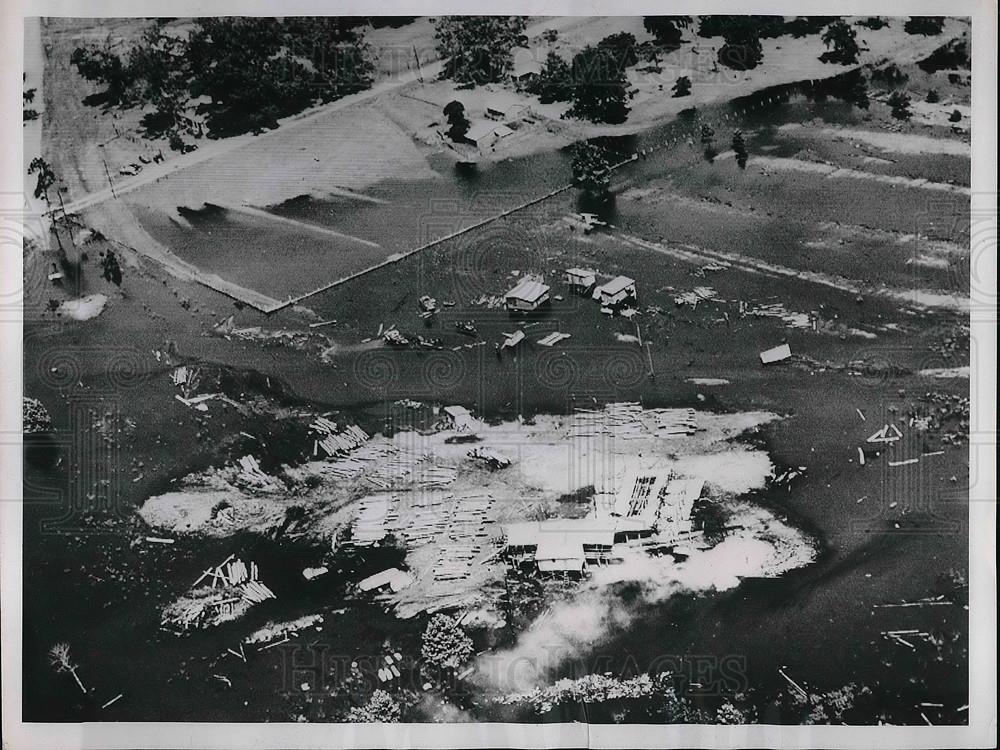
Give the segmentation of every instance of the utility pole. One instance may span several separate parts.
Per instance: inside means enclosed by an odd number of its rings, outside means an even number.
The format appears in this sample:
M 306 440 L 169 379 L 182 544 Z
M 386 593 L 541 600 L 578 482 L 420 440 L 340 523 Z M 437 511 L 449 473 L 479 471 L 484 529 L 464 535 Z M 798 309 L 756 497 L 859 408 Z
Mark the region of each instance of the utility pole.
M 418 73 L 418 81 L 422 84 L 425 82 L 423 77 L 422 70 L 419 58 L 415 45 L 411 45 L 416 62 Z

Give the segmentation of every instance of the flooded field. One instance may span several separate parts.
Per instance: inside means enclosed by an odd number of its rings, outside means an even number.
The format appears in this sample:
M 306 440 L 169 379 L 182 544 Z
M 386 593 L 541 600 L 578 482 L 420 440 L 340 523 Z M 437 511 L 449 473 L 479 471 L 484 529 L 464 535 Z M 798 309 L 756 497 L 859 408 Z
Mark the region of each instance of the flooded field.
M 25 469 L 25 720 L 331 721 L 353 661 L 370 673 L 387 654 L 402 654 L 399 690 L 416 720 L 576 719 L 580 706 L 537 713 L 497 697 L 595 673 L 625 679 L 669 667 L 704 685 L 707 706 L 725 691 L 747 693 L 761 721 L 797 722 L 777 696 L 788 688 L 779 668 L 821 693 L 854 684 L 894 697 L 894 721 L 921 724 L 919 704 L 933 702 L 935 723 L 965 722 L 968 608 L 958 601 L 901 612 L 886 605 L 942 594 L 941 573 L 967 568 L 968 458 L 957 411 L 924 430 L 913 422 L 968 396 L 969 157 L 966 136 L 935 125 L 881 139 L 891 122 L 881 102 L 866 110 L 815 95 L 804 85 L 711 107 L 640 134 L 602 141 L 621 156 L 669 145 L 614 172 L 612 199 L 595 205 L 571 191 L 314 297 L 268 318 L 136 257 L 122 289 L 86 329 L 55 319 L 40 291 L 25 327 L 26 390 L 49 407 L 56 437 L 28 453 Z M 452 486 L 406 490 L 461 510 L 472 495 L 493 494 L 490 523 L 584 516 L 603 472 L 619 481 L 627 469 L 667 467 L 709 483 L 705 497 L 729 507 L 729 537 L 685 555 L 632 556 L 581 581 L 536 582 L 506 575 L 496 558 L 484 559 L 475 584 L 484 596 L 469 627 L 478 656 L 448 702 L 427 687 L 417 665 L 427 609 L 395 609 L 406 597 L 358 595 L 357 582 L 391 566 L 427 573 L 438 559 L 400 543 L 351 548 L 334 543 L 373 486 L 332 477 L 306 428 L 320 414 L 424 455 L 457 474 Z M 570 183 L 570 154 L 557 151 L 472 166 L 433 154 L 407 177 L 382 169 L 337 185 L 326 172 L 311 175 L 307 191 L 276 202 L 186 200 L 183 173 L 135 191 L 122 203 L 145 232 L 184 261 L 280 300 L 314 289 Z M 229 554 L 255 562 L 275 596 L 235 622 L 181 636 L 160 629 L 161 612 Z M 696 409 L 700 431 L 677 441 L 613 438 L 589 452 L 565 437 L 572 415 L 624 401 L 652 409 Z M 610 315 L 562 282 L 562 272 L 575 265 L 594 269 L 600 283 L 623 273 L 638 282 L 636 316 Z M 510 454 L 515 464 L 496 473 L 472 464 L 450 431 L 429 432 L 442 406 L 463 404 L 481 421 L 482 446 Z M 553 286 L 550 304 L 524 316 L 510 316 L 493 301 L 532 272 Z M 218 477 L 244 455 L 255 455 L 268 475 L 287 478 L 289 491 L 263 497 Z M 317 613 L 324 617 L 244 660 L 231 652 L 257 628 Z M 45 656 L 52 643 L 69 639 L 92 694 L 54 676 Z M 182 366 L 200 370 L 213 397 L 203 412 L 180 400 L 170 375 Z M 105 473 L 76 475 L 85 459 L 63 450 L 81 430 L 109 468 Z M 940 188 L 781 167 L 781 159 L 945 186 Z M 883 636 L 894 627 L 933 633 L 942 643 L 918 652 Z M 695 123 L 715 122 L 720 153 L 709 161 L 698 144 Z M 866 439 L 883 424 L 898 425 L 908 437 L 877 452 Z M 96 263 L 108 245 L 94 239 L 81 291 L 102 290 Z M 254 523 L 214 526 L 217 501 L 248 512 Z M 744 170 L 726 150 L 734 127 L 745 132 L 751 157 Z M 610 225 L 585 235 L 565 219 L 590 208 Z M 382 338 L 391 327 L 430 346 L 391 347 Z M 764 367 L 759 353 L 786 342 L 789 361 Z M 190 489 L 220 493 L 207 505 L 190 500 Z M 596 708 L 590 720 L 617 721 L 613 708 Z M 421 295 L 435 298 L 437 314 L 422 316 Z M 328 574 L 307 582 L 301 571 L 323 564 Z M 571 334 L 555 347 L 539 341 L 552 331 Z M 500 346 L 518 328 L 526 335 L 518 348 Z M 619 458 L 608 473 L 602 451 Z

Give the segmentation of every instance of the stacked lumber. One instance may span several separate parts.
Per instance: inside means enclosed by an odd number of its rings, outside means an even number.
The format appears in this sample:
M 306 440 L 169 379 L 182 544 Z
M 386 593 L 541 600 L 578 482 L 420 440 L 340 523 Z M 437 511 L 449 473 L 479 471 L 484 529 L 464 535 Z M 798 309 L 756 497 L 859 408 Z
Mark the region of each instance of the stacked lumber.
M 696 411 L 690 408 L 664 409 L 645 409 L 637 402 L 608 403 L 602 410 L 578 408 L 570 421 L 569 436 L 577 438 L 607 435 L 623 439 L 636 439 L 674 435 L 691 435 L 697 430 Z
M 237 460 L 237 473 L 236 480 L 241 483 L 257 489 L 268 490 L 280 490 L 284 488 L 279 480 L 263 472 L 256 458 L 251 455 L 247 455 Z
M 309 427 L 320 437 L 314 441 L 314 450 L 313 455 L 317 455 L 321 447 L 328 457 L 345 455 L 370 439 L 370 436 L 359 427 L 355 425 L 350 425 L 339 431 L 337 424 L 319 416 Z

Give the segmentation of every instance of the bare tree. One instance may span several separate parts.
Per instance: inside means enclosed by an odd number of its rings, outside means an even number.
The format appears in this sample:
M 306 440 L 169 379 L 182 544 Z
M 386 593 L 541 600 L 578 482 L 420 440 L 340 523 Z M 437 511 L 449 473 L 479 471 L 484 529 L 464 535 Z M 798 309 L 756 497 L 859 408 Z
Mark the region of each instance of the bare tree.
M 85 695 L 87 691 L 77 673 L 78 665 L 72 662 L 70 656 L 70 648 L 68 643 L 57 643 L 50 649 L 49 654 L 50 663 L 57 673 L 69 672 Z

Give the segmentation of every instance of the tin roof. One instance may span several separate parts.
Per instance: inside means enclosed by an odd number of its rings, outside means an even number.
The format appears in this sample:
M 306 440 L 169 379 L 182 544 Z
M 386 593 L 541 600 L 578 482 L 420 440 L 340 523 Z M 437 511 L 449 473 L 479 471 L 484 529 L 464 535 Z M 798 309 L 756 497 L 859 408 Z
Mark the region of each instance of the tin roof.
M 602 286 L 602 292 L 609 295 L 615 295 L 635 284 L 635 280 L 625 276 L 618 276 Z
M 540 281 L 535 279 L 526 278 L 521 281 L 513 288 L 505 294 L 505 299 L 517 299 L 529 302 L 536 302 L 549 292 L 550 287 Z

